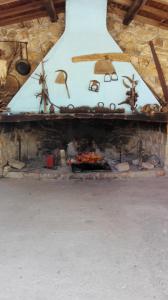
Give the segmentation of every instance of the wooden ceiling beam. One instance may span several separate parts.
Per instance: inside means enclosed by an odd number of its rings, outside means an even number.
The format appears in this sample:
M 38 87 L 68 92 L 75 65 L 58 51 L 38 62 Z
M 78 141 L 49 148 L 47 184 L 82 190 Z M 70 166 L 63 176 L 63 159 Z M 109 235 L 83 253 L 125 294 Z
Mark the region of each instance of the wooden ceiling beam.
M 15 3 L 19 1 L 15 0 L 0 0 L 0 6 L 6 4 L 10 4 L 15 2 Z
M 125 25 L 129 25 L 131 22 L 135 17 L 138 13 L 141 8 L 146 4 L 147 0 L 134 0 L 134 1 L 127 12 L 124 18 L 123 23 Z
M 7 18 L 11 16 L 14 17 L 16 15 L 22 15 L 24 13 L 26 14 L 34 10 L 34 11 L 45 10 L 44 6 L 39 2 L 35 3 L 29 3 L 17 6 L 16 8 L 10 8 L 5 10 L 1 10 L 0 19 L 5 18 Z
M 38 18 L 48 16 L 47 10 L 45 8 L 44 3 L 40 2 L 42 1 L 31 1 L 27 3 L 23 1 L 18 3 L 20 4 L 15 7 L 10 7 L 7 9 L 3 9 L 1 10 L 0 19 L 0 26 L 4 26 L 12 24 L 24 22 L 24 21 Z M 61 13 L 59 12 L 64 12 L 65 8 L 65 4 L 64 1 L 60 0 L 55 0 L 54 2 L 56 14 Z
M 23 22 L 26 20 L 36 19 L 37 18 L 50 15 L 51 21 L 56 21 L 58 13 L 65 11 L 65 0 L 28 0 L 0 0 L 0 26 L 3 26 Z M 168 11 L 168 0 L 150 0 L 146 1 L 142 0 L 108 0 L 108 11 L 111 13 L 115 13 L 125 20 L 129 17 L 128 24 L 134 19 L 154 25 L 163 28 L 168 28 L 168 19 L 167 15 Z
M 129 6 L 132 4 L 132 0 L 113 0 L 109 1 L 109 4 L 113 5 L 117 4 Z
M 44 7 L 42 11 L 42 9 L 29 11 L 26 13 L 24 13 L 16 15 L 11 15 L 6 18 L 7 17 L 3 18 L 0 14 L 0 27 L 12 24 L 21 23 L 25 21 L 31 20 L 39 18 L 48 16 L 47 12 Z M 56 10 L 57 13 L 64 12 L 64 5 L 59 5 Z
M 23 16 L 14 16 L 7 19 L 2 19 L 1 17 L 0 22 L 0 27 L 9 25 L 13 24 L 17 24 L 22 23 L 25 21 L 27 21 L 32 20 L 37 18 L 37 19 L 42 17 L 46 17 L 47 16 L 47 12 L 45 10 L 43 11 L 37 11 L 22 15 Z
M 158 0 L 160 1 L 156 0 L 152 0 L 152 2 L 154 2 L 159 5 L 163 5 L 168 6 L 168 0 Z M 149 0 L 147 1 L 151 2 Z
M 137 14 L 135 18 L 138 22 L 143 22 L 143 23 L 151 25 L 156 26 L 162 29 L 168 29 L 168 23 L 164 23 L 164 22 L 162 23 L 159 21 L 149 18 L 149 16 L 147 17 L 142 16 L 142 13 L 141 15 Z M 123 19 L 125 14 L 125 10 L 121 9 L 120 7 L 116 6 L 117 7 L 113 7 L 109 9 L 110 14 L 112 12 L 117 15 L 121 18 Z
M 143 7 L 143 11 L 147 13 L 152 14 L 161 19 L 161 20 L 163 19 L 167 19 L 168 17 L 168 13 L 162 10 L 154 8 L 155 7 L 147 6 L 147 5 Z
M 51 20 L 51 22 L 56 22 L 58 18 L 56 12 L 53 0 L 43 0 L 43 2 L 50 18 Z

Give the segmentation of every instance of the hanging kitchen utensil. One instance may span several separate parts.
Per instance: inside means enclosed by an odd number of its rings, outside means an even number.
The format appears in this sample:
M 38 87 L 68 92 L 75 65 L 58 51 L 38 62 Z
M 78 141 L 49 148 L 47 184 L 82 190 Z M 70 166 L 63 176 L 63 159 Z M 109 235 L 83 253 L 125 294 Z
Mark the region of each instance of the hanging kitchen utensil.
M 25 76 L 29 74 L 31 70 L 31 66 L 28 60 L 28 59 L 27 42 L 20 42 L 19 46 L 20 48 L 20 59 L 16 62 L 15 66 L 16 70 L 20 75 Z M 23 49 L 22 45 L 25 44 L 26 48 L 26 58 L 23 58 Z
M 59 72 L 59 73 L 55 81 L 55 83 L 61 84 L 65 84 L 65 74 L 63 72 Z
M 56 70 L 58 71 L 55 71 L 59 73 L 55 81 L 55 83 L 61 84 L 65 84 L 66 89 L 68 97 L 69 99 L 70 97 L 69 89 L 67 84 L 68 76 L 67 72 L 64 70 Z
M 100 82 L 96 80 L 91 80 L 89 84 L 89 91 L 95 92 L 99 92 L 100 86 Z

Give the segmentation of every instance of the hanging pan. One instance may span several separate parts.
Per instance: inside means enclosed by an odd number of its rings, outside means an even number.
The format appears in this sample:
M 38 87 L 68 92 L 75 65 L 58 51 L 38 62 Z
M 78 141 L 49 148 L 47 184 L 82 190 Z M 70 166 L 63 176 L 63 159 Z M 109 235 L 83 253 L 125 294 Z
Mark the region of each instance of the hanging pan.
M 20 75 L 25 76 L 29 74 L 31 70 L 31 66 L 28 60 L 28 53 L 27 48 L 27 44 L 25 41 L 24 43 L 26 46 L 26 58 L 23 58 L 23 46 L 22 48 L 23 42 L 20 42 L 20 46 L 19 44 L 20 50 L 20 59 L 16 62 L 15 66 L 16 70 Z

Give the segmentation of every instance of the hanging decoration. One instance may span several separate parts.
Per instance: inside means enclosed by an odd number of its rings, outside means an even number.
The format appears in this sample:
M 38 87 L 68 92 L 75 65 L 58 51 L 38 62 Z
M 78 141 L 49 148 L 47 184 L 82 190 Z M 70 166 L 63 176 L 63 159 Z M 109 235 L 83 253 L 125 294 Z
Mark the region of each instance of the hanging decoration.
M 104 77 L 104 82 L 118 81 L 118 77 L 117 73 L 113 72 L 115 73 L 109 74 L 111 73 L 106 73 Z
M 123 104 L 127 104 L 130 105 L 132 113 L 133 112 L 137 111 L 136 110 L 136 103 L 138 99 L 138 97 L 139 97 L 137 92 L 136 91 L 136 86 L 138 85 L 138 81 L 135 80 L 135 76 L 133 74 L 132 78 L 131 78 L 127 76 L 123 76 L 123 78 L 126 78 L 128 82 L 127 84 L 124 79 L 123 82 L 123 83 L 126 88 L 130 90 L 126 92 L 127 97 L 126 100 L 120 103 L 119 104 L 119 105 Z M 128 84 L 131 83 L 131 85 Z
M 99 92 L 100 86 L 100 82 L 96 80 L 91 80 L 89 84 L 89 91 L 95 92 Z
M 64 70 L 56 70 L 58 71 L 55 71 L 59 73 L 55 81 L 55 83 L 60 84 L 65 84 L 66 89 L 69 100 L 70 98 L 70 94 L 67 82 L 68 80 L 68 75 L 66 71 Z
M 45 73 L 44 65 L 44 61 L 43 60 L 41 64 L 42 66 L 42 72 L 40 74 L 36 74 L 36 76 L 39 78 L 33 78 L 37 80 L 38 80 L 39 84 L 40 86 L 41 84 L 41 92 L 36 94 L 36 97 L 39 98 L 40 98 L 39 113 L 47 113 L 48 111 L 47 112 L 47 107 L 51 102 L 49 98 L 48 88 L 47 86 L 46 79 L 47 77 Z

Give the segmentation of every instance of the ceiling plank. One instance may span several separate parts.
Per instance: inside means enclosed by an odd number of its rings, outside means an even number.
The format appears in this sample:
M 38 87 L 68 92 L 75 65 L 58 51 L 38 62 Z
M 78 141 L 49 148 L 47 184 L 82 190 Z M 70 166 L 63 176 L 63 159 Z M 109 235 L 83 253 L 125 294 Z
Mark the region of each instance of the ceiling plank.
M 129 25 L 134 18 L 138 13 L 139 11 L 147 1 L 148 0 L 135 0 L 132 5 L 131 5 L 124 18 L 123 23 L 125 25 Z
M 113 0 L 108 2 L 110 3 L 108 4 L 119 4 L 128 6 L 132 5 L 132 1 L 130 0 Z
M 10 8 L 5 10 L 1 10 L 0 19 L 4 18 L 7 17 L 5 18 L 12 16 L 12 17 L 16 15 L 20 15 L 24 13 L 26 14 L 27 12 L 35 10 L 33 11 L 45 10 L 44 6 L 39 2 L 35 3 L 29 3 L 17 6 L 16 8 Z
M 18 2 L 15 0 L 0 0 L 0 5 L 9 4 L 13 3 L 14 2 Z
M 43 2 L 45 6 L 49 16 L 50 16 L 51 22 L 56 22 L 58 18 L 56 12 L 53 0 L 43 0 Z
M 24 21 L 38 18 L 48 16 L 47 10 L 46 10 L 44 5 L 45 4 L 40 1 L 36 0 L 37 1 L 31 1 L 28 3 L 24 0 L 25 1 L 21 0 L 20 2 L 19 0 L 19 5 L 12 7 L 11 6 L 5 9 L 3 5 L 2 7 L 0 17 L 0 27 L 12 24 L 24 22 Z M 65 4 L 63 0 L 56 0 L 54 1 L 56 14 L 61 13 L 59 12 L 64 12 L 65 8 Z
M 135 18 L 135 20 L 137 20 L 139 22 L 147 24 L 154 26 L 156 26 L 160 28 L 165 30 L 168 29 L 168 24 L 166 23 L 162 23 L 159 21 L 152 19 L 148 17 L 145 17 L 141 15 L 137 14 Z M 123 19 L 124 15 L 125 15 L 125 11 L 123 9 L 116 7 L 111 7 L 113 8 L 109 8 L 109 13 L 113 13 L 112 12 L 117 15 L 121 18 Z
M 158 0 L 154 0 L 152 1 L 159 4 L 168 5 L 168 0 L 162 0 L 156 1 Z
M 29 13 L 22 16 L 17 16 L 11 17 L 7 19 L 0 19 L 0 27 L 9 25 L 13 24 L 17 24 L 22 23 L 22 22 L 31 20 L 36 19 L 43 17 L 46 17 L 47 16 L 47 12 L 45 10 L 43 11 L 38 11 Z
M 165 11 L 158 9 L 157 9 L 153 7 L 148 6 L 144 6 L 143 9 L 143 11 L 148 13 L 151 14 L 156 15 L 157 18 L 158 16 L 161 20 L 164 19 L 168 18 L 168 13 Z

